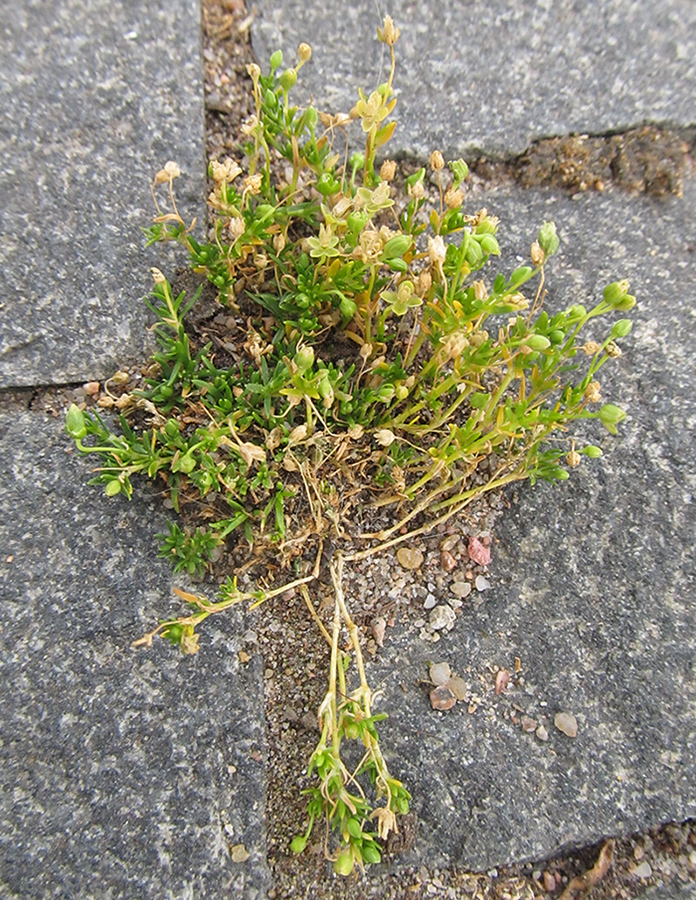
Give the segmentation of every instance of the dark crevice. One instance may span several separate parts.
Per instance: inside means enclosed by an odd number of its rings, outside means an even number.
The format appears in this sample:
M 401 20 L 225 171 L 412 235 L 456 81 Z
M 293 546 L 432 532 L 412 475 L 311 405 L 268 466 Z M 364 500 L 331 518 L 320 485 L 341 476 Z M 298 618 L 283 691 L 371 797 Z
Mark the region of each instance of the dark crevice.
M 696 146 L 696 129 L 692 127 L 677 129 L 647 124 L 626 131 L 575 135 L 542 139 L 533 143 L 525 152 L 511 159 L 502 161 L 480 156 L 468 160 L 471 172 L 486 184 L 512 181 L 525 188 L 544 187 L 559 188 L 572 194 L 588 191 L 601 191 L 610 186 L 635 194 L 644 193 L 653 197 L 681 196 L 685 171 Z

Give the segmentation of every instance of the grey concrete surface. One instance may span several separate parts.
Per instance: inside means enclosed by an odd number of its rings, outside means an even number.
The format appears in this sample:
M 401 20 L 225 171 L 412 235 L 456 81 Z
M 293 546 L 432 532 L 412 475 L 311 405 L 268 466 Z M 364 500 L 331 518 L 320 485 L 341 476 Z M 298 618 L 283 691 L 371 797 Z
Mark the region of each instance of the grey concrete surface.
M 696 123 L 696 8 L 690 0 L 668 0 L 661 2 L 618 0 L 592 4 L 565 0 L 441 0 L 431 3 L 400 0 L 381 5 L 368 0 L 347 4 L 339 0 L 311 4 L 300 0 L 260 0 L 252 34 L 254 50 L 260 64 L 267 66 L 270 53 L 282 48 L 286 65 L 297 63 L 297 45 L 304 40 L 313 46 L 314 56 L 302 71 L 297 93 L 303 103 L 313 94 L 318 107 L 347 113 L 357 99 L 359 87 L 368 93 L 387 77 L 389 50 L 375 38 L 384 13 L 390 14 L 401 33 L 397 46 L 397 128 L 390 151 L 426 157 L 434 148 L 452 156 L 475 152 L 505 157 L 523 152 L 536 139 L 576 133 L 603 133 L 649 122 L 691 127 Z
M 131 650 L 131 642 L 156 625 L 158 617 L 180 613 L 169 565 L 157 557 L 155 534 L 166 526 L 159 496 L 141 491 L 133 501 L 110 501 L 95 489 L 85 487 L 90 465 L 76 454 L 61 424 L 34 413 L 0 417 L 0 611 L 0 897 L 27 900 L 78 898 L 85 900 L 152 900 L 233 896 L 256 900 L 265 897 L 270 879 L 265 859 L 265 731 L 262 664 L 258 655 L 245 669 L 237 657 L 244 628 L 238 615 L 215 622 L 202 638 L 206 648 L 195 656 L 184 656 L 158 639 L 152 649 Z M 231 848 L 243 844 L 250 858 L 234 863 Z
M 622 195 L 585 195 L 578 201 L 547 192 L 497 191 L 476 199 L 501 218 L 500 236 L 506 255 L 518 248 L 524 255 L 538 223 L 555 218 L 563 243 L 548 267 L 549 310 L 599 297 L 604 283 L 627 276 L 638 298 L 633 333 L 621 341 L 625 355 L 599 373 L 605 399 L 625 406 L 629 415 L 614 438 L 598 427 L 587 432 L 605 448 L 604 459 L 585 463 L 562 485 L 517 486 L 516 501 L 496 527 L 490 590 L 466 602 L 455 629 L 434 646 L 406 633 L 387 643 L 371 673 L 376 687 L 384 688 L 384 707 L 392 712 L 382 728 L 395 773 L 412 787 L 422 824 L 417 847 L 402 862 L 455 863 L 478 870 L 525 859 L 539 859 L 565 849 L 696 815 L 696 554 L 694 538 L 696 531 L 696 422 L 695 373 L 696 287 L 692 260 L 696 236 L 696 182 L 690 180 L 683 200 L 654 201 Z M 448 713 L 433 711 L 420 680 L 428 676 L 427 660 L 446 661 L 468 681 L 476 712 L 461 703 Z M 513 669 L 515 656 L 521 660 L 524 681 L 500 696 L 494 695 L 493 666 Z M 574 713 L 580 726 L 577 737 L 571 740 L 552 725 L 556 712 Z M 511 720 L 525 714 L 546 726 L 550 739 L 545 743 Z M 596 325 L 589 336 L 602 336 Z
M 204 129 L 198 0 L 134 3 L 123 0 L 63 0 L 40 2 L 1 0 L 0 5 L 0 289 L 0 387 L 60 383 L 107 377 L 118 367 L 143 360 L 151 343 L 141 301 L 150 288 L 149 267 L 169 258 L 160 251 L 145 253 L 141 227 L 149 225 L 154 211 L 149 189 L 154 173 L 170 159 L 177 161 L 183 173 L 176 185 L 184 216 L 204 215 Z
M 696 814 L 694 581 L 694 378 L 696 187 L 688 176 L 683 199 L 649 200 L 611 191 L 572 199 L 552 192 L 504 189 L 470 199 L 501 217 L 500 237 L 507 264 L 525 255 L 541 221 L 556 219 L 563 246 L 549 269 L 549 307 L 590 300 L 608 281 L 628 276 L 640 302 L 624 356 L 601 378 L 606 397 L 629 408 L 618 438 L 600 436 L 607 454 L 560 487 L 518 487 L 516 503 L 496 535 L 490 590 L 465 608 L 455 630 L 434 648 L 405 633 L 390 639 L 371 670 L 392 716 L 381 728 L 391 768 L 411 786 L 421 823 L 419 843 L 399 864 L 466 865 L 477 868 L 542 856 L 612 835 Z M 264 846 L 264 725 L 260 659 L 240 668 L 237 653 L 243 625 L 231 616 L 207 627 L 198 656 L 183 658 L 162 645 L 135 654 L 129 644 L 171 606 L 171 575 L 157 555 L 154 534 L 165 526 L 159 497 L 139 490 L 131 505 L 86 488 L 88 463 L 73 452 L 60 424 L 28 412 L 0 417 L 0 576 L 2 586 L 0 758 L 2 762 L 0 896 L 12 898 L 110 898 L 264 897 L 270 883 Z M 199 10 L 196 0 L 174 0 L 169 4 L 63 0 L 54 3 L 0 0 L 0 378 L 0 387 L 98 379 L 145 357 L 149 344 L 141 299 L 149 287 L 148 267 L 172 258 L 143 252 L 139 228 L 151 220 L 149 185 L 153 171 L 172 157 L 185 173 L 176 186 L 187 216 L 204 215 L 204 162 Z M 529 0 L 424 4 L 396 0 L 389 9 L 400 28 L 396 148 L 422 157 L 437 145 L 447 156 L 475 150 L 509 157 L 540 137 L 571 132 L 603 133 L 653 120 L 692 132 L 696 122 L 694 7 L 688 0 L 590 5 Z M 381 66 L 374 5 L 261 1 L 251 36 L 261 61 L 279 44 L 291 63 L 299 40 L 314 43 L 314 58 L 305 70 L 318 104 L 347 110 L 359 85 L 368 90 Z M 447 659 L 481 697 L 475 712 L 433 713 L 419 680 L 433 657 Z M 491 689 L 490 666 L 510 666 L 519 655 L 524 680 L 497 698 Z M 561 709 L 576 714 L 580 730 L 573 740 L 553 729 L 553 715 Z M 548 726 L 548 743 L 520 730 L 518 708 Z M 251 855 L 234 864 L 229 848 L 242 843 Z M 673 897 L 664 886 L 650 900 Z

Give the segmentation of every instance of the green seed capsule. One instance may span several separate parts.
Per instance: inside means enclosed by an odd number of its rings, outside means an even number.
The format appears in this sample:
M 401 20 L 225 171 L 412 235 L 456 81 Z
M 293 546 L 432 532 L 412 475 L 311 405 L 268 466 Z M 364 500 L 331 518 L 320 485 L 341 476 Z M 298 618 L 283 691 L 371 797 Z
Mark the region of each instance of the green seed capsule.
M 66 418 L 66 429 L 69 435 L 75 440 L 81 440 L 86 436 L 87 432 L 84 415 L 82 411 L 74 402 L 69 409 Z
M 121 492 L 122 486 L 118 479 L 114 479 L 107 482 L 105 486 L 105 493 L 107 497 L 111 497 L 115 496 Z
M 551 341 L 543 335 L 533 334 L 528 337 L 525 342 L 533 351 L 542 351 L 547 349 L 551 346 Z
M 538 234 L 538 242 L 547 258 L 551 256 L 557 252 L 559 245 L 559 240 L 556 232 L 556 228 L 554 222 L 545 222 L 542 226 Z

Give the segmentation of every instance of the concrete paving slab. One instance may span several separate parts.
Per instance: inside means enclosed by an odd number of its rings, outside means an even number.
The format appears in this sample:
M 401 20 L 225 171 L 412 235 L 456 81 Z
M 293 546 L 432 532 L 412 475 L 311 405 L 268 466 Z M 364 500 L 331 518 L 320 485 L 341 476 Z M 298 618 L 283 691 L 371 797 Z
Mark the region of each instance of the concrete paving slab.
M 145 253 L 141 227 L 149 225 L 154 211 L 149 189 L 154 173 L 172 158 L 183 170 L 176 191 L 187 218 L 205 215 L 204 131 L 198 0 L 132 3 L 109 0 L 57 0 L 50 2 L 0 0 L 0 106 L 4 112 L 0 128 L 0 387 L 58 383 L 106 378 L 119 366 L 143 360 L 150 342 L 141 299 L 150 290 L 149 265 L 165 265 L 172 257 L 158 250 Z
M 180 900 L 187 897 L 265 897 L 270 882 L 265 857 L 265 731 L 262 664 L 258 657 L 242 668 L 238 658 L 243 630 L 240 616 L 225 617 L 206 630 L 204 652 L 186 657 L 158 640 L 150 650 L 131 650 L 130 642 L 152 628 L 159 616 L 178 611 L 169 565 L 156 557 L 156 534 L 166 524 L 159 496 L 140 490 L 132 502 L 107 500 L 97 489 L 85 487 L 89 465 L 72 450 L 61 424 L 34 413 L 0 416 L 0 569 L 2 624 L 0 643 L 0 897 L 27 900 L 90 898 L 94 900 Z M 242 844 L 250 858 L 234 863 L 230 848 Z
M 266 66 L 270 53 L 282 48 L 288 64 L 295 64 L 298 42 L 307 41 L 314 48 L 314 56 L 302 72 L 302 98 L 313 94 L 321 108 L 348 112 L 357 98 L 357 89 L 373 90 L 388 70 L 388 50 L 375 39 L 382 12 L 390 14 L 402 32 L 397 47 L 398 126 L 390 150 L 425 157 L 435 148 L 450 156 L 476 152 L 505 157 L 523 152 L 536 139 L 576 133 L 605 133 L 648 122 L 688 126 L 696 124 L 696 8 L 690 0 L 637 3 L 627 0 L 580 4 L 572 0 L 438 0 L 434 2 L 395 0 L 379 7 L 371 0 L 347 4 L 339 0 L 320 2 L 259 0 L 259 15 L 252 27 L 253 48 L 259 62 Z
M 538 224 L 555 218 L 562 239 L 561 250 L 548 267 L 549 309 L 601 296 L 601 288 L 611 280 L 627 276 L 638 299 L 633 333 L 623 341 L 624 355 L 600 373 L 605 397 L 628 408 L 629 416 L 616 438 L 596 430 L 606 457 L 582 466 L 563 485 L 518 486 L 518 500 L 498 524 L 491 568 L 491 589 L 466 601 L 454 630 L 435 645 L 421 641 L 415 633 L 391 633 L 371 673 L 373 687 L 385 690 L 382 708 L 391 712 L 382 729 L 392 771 L 412 789 L 421 826 L 416 848 L 403 858 L 403 864 L 460 865 L 480 871 L 502 864 L 544 858 L 563 850 L 696 815 L 696 554 L 696 398 L 694 394 L 696 297 L 693 257 L 696 235 L 696 183 L 690 180 L 682 200 L 654 201 L 617 194 L 585 195 L 579 201 L 542 191 L 499 190 L 476 199 L 501 218 L 500 244 L 526 250 Z M 447 713 L 432 711 L 423 679 L 428 677 L 428 661 L 445 661 L 469 683 L 470 699 Z M 501 696 L 494 693 L 494 666 L 513 671 L 516 656 L 521 662 L 521 677 Z M 572 713 L 578 721 L 578 736 L 570 739 L 553 725 L 558 712 Z M 547 728 L 548 741 L 522 729 L 523 715 Z

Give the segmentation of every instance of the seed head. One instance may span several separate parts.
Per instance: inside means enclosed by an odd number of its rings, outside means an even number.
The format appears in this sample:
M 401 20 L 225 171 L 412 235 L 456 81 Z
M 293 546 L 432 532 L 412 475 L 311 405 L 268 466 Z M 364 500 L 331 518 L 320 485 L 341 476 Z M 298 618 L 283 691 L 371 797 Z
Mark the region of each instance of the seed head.
M 304 42 L 299 45 L 298 52 L 301 65 L 306 62 L 311 58 L 312 52 L 311 46 Z
M 261 74 L 261 70 L 259 66 L 255 63 L 251 63 L 247 65 L 247 72 L 254 82 L 258 80 Z
M 469 345 L 469 341 L 466 336 L 466 333 L 462 331 L 454 331 L 448 338 L 442 348 L 442 356 L 444 360 L 450 360 L 457 359 L 461 354 Z
M 381 446 L 388 447 L 393 443 L 396 437 L 392 431 L 388 429 L 381 429 L 376 431 L 374 436 L 376 440 Z
M 431 263 L 435 266 L 441 266 L 445 260 L 446 254 L 446 248 L 445 243 L 441 235 L 437 235 L 436 237 L 428 237 L 428 252 Z
M 600 346 L 597 342 L 593 341 L 588 341 L 583 345 L 579 348 L 587 355 L 594 355 L 600 350 Z
M 432 285 L 432 275 L 426 270 L 424 270 L 419 273 L 418 277 L 417 292 L 421 295 L 425 295 L 430 289 Z
M 233 159 L 227 158 L 221 163 L 214 160 L 211 164 L 211 171 L 212 177 L 216 184 L 228 183 L 234 180 L 242 171 L 241 167 Z
M 163 168 L 157 172 L 154 179 L 154 183 L 157 184 L 167 183 L 180 176 L 181 171 L 178 165 L 173 161 L 168 161 Z
M 390 16 L 386 15 L 382 27 L 377 27 L 377 33 L 379 41 L 393 47 L 399 37 L 400 31 L 394 24 Z
M 252 137 L 256 132 L 259 124 L 258 119 L 255 115 L 251 115 L 253 116 L 248 117 L 245 122 L 241 126 L 241 133 L 247 137 Z
M 278 253 L 282 252 L 286 245 L 286 239 L 284 233 L 279 233 L 274 236 L 273 240 L 273 244 L 274 250 Z
M 609 341 L 606 346 L 605 350 L 607 354 L 610 358 L 619 358 L 622 354 L 622 352 L 618 345 L 613 341 Z
M 577 451 L 573 450 L 566 455 L 566 461 L 567 465 L 573 468 L 579 466 L 581 462 L 581 456 Z
M 596 403 L 601 401 L 601 386 L 599 382 L 593 380 L 587 387 L 584 393 L 584 397 L 587 403 Z
M 446 191 L 444 198 L 444 202 L 448 209 L 457 209 L 461 207 L 464 200 L 464 196 L 462 190 L 454 190 L 451 188 Z
M 254 195 L 260 193 L 263 176 L 260 172 L 256 174 L 247 176 L 244 180 L 244 188 Z
M 472 288 L 473 286 L 474 291 L 474 296 L 477 301 L 484 301 L 488 296 L 484 281 L 478 280 L 473 283 Z
M 392 160 L 385 160 L 382 165 L 380 171 L 380 176 L 384 181 L 391 182 L 395 176 L 396 172 L 396 163 Z
M 418 181 L 412 185 L 408 184 L 408 194 L 412 197 L 417 200 L 423 199 L 425 194 L 425 190 L 422 181 Z
M 505 299 L 506 305 L 511 306 L 515 311 L 519 311 L 529 308 L 529 300 L 519 292 L 514 293 Z
M 445 162 L 443 157 L 440 151 L 436 150 L 431 153 L 429 161 L 431 166 L 434 170 L 438 172 L 444 168 Z
M 166 283 L 166 279 L 164 275 L 159 268 L 151 267 L 151 273 L 155 284 L 162 284 Z
M 545 261 L 546 255 L 540 245 L 538 241 L 534 241 L 531 246 L 531 260 L 535 266 L 541 266 Z
M 233 241 L 236 241 L 244 232 L 246 227 L 244 219 L 240 216 L 231 218 L 228 225 L 228 230 Z

